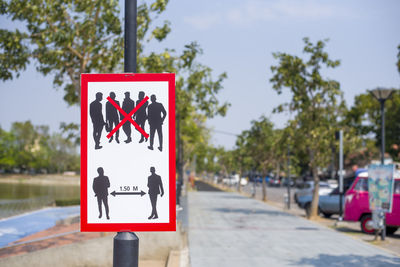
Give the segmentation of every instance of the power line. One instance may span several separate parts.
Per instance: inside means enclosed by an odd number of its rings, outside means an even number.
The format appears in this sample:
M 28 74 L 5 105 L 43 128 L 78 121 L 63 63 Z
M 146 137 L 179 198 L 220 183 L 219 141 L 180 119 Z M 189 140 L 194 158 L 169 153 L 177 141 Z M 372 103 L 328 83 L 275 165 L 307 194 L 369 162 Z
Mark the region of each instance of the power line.
M 235 136 L 237 137 L 239 135 L 234 133 L 223 131 L 212 129 L 213 132 L 226 135 Z

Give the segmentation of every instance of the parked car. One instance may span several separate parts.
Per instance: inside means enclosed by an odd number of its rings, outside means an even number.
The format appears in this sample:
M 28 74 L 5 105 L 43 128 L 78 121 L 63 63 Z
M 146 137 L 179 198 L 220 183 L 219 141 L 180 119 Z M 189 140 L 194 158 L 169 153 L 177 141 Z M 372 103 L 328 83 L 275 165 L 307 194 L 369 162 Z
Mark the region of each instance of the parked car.
M 328 218 L 332 216 L 334 214 L 339 214 L 340 212 L 340 198 L 339 189 L 337 186 L 332 192 L 327 195 L 320 195 L 319 197 L 318 210 L 324 217 Z M 312 195 L 306 195 L 298 197 L 297 203 L 299 207 L 305 209 L 307 217 L 311 214 L 311 209 Z M 342 204 L 344 208 L 344 196 L 342 196 Z
M 312 181 L 308 181 L 299 185 L 295 192 L 294 197 L 294 198 L 296 202 L 297 203 L 300 197 L 306 196 L 309 195 L 312 197 L 313 192 L 314 188 L 314 182 Z M 334 187 L 332 186 L 328 183 L 324 182 L 320 182 L 319 185 L 319 195 L 327 195 L 333 191 Z
M 289 179 L 287 178 L 283 178 L 281 182 L 281 185 L 285 187 L 287 187 L 289 182 Z M 292 187 L 296 184 L 295 183 L 293 179 L 290 179 L 290 187 Z
M 369 207 L 368 186 L 368 172 L 363 172 L 358 175 L 348 191 L 346 192 L 345 197 L 344 220 L 349 221 L 359 221 L 362 232 L 367 233 L 374 233 L 374 230 L 372 226 L 372 215 Z M 389 235 L 394 233 L 400 226 L 400 174 L 397 172 L 395 176 L 393 195 L 392 212 L 386 214 L 386 233 Z
M 237 174 L 233 175 L 231 175 L 225 178 L 223 178 L 222 182 L 227 185 L 237 185 L 239 181 L 239 175 Z M 242 186 L 243 186 L 247 185 L 248 182 L 246 178 L 242 177 L 240 180 Z
M 270 178 L 268 184 L 270 187 L 280 187 L 281 183 L 279 179 L 275 178 Z

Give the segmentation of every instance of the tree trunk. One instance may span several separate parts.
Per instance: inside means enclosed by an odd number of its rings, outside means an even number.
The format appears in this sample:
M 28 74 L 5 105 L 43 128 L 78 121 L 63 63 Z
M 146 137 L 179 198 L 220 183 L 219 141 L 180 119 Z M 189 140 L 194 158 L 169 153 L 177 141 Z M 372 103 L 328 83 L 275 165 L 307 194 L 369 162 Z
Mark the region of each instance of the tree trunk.
M 277 170 L 275 178 L 278 179 L 280 178 L 280 165 L 281 164 L 277 163 Z
M 309 214 L 309 219 L 311 219 L 312 220 L 317 218 L 318 216 L 319 195 L 319 179 L 317 169 L 314 162 L 314 156 L 315 154 L 312 150 L 311 155 L 311 162 L 313 179 L 314 183 L 313 196 L 311 206 L 311 210 Z
M 267 201 L 266 185 L 265 177 L 266 175 L 264 170 L 262 177 L 261 176 L 262 182 L 262 199 L 263 201 Z
M 240 192 L 241 192 L 241 172 L 238 173 L 239 177 L 237 188 L 237 191 Z

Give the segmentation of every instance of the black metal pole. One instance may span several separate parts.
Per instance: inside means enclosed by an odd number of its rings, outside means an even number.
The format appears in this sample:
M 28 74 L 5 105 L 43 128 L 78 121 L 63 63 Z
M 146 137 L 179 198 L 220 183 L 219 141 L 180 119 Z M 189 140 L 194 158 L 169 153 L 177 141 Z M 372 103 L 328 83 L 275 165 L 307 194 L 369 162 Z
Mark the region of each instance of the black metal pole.
M 137 0 L 125 0 L 125 23 L 124 56 L 124 72 L 131 72 L 136 73 L 137 69 Z
M 384 110 L 385 100 L 381 99 L 383 100 L 380 100 L 381 110 L 381 164 L 384 165 L 385 144 L 385 121 Z M 381 240 L 383 241 L 385 240 L 386 232 L 386 225 L 385 214 L 383 211 L 381 215 L 383 221 L 382 222 L 383 225 L 381 231 Z
M 385 100 L 380 100 L 381 110 L 381 164 L 384 165 L 384 161 L 385 147 L 385 123 L 384 108 Z
M 113 267 L 138 267 L 139 243 L 139 239 L 134 233 L 130 232 L 118 232 L 114 239 L 113 263 Z
M 183 182 L 183 176 L 182 151 L 181 137 L 180 128 L 180 114 L 181 113 L 177 112 L 177 137 L 178 155 L 177 166 L 178 176 L 178 180 L 176 186 L 177 187 L 176 190 L 177 190 L 176 195 L 176 204 L 180 206 L 180 200 Z
M 124 50 L 124 72 L 136 73 L 137 67 L 137 21 L 137 0 L 125 0 L 125 27 Z M 138 267 L 139 249 L 139 239 L 134 232 L 118 232 L 114 238 L 113 247 L 113 267 Z
M 343 206 L 344 190 L 343 171 L 343 130 L 340 130 L 339 133 L 339 167 L 340 171 L 339 178 L 339 221 L 342 221 L 343 217 Z

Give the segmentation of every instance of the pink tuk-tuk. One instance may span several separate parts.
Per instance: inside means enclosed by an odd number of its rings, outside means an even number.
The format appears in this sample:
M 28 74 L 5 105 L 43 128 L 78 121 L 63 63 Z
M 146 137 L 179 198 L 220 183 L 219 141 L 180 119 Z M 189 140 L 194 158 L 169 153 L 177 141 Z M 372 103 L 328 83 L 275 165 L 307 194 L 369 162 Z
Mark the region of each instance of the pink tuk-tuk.
M 345 194 L 344 220 L 349 221 L 360 221 L 360 224 L 362 232 L 370 234 L 374 232 L 372 221 L 372 214 L 369 207 L 368 186 L 368 172 L 361 172 L 356 178 L 351 186 Z M 386 232 L 388 235 L 393 234 L 400 226 L 400 177 L 398 172 L 395 172 L 395 177 L 393 193 L 392 213 L 386 213 Z

